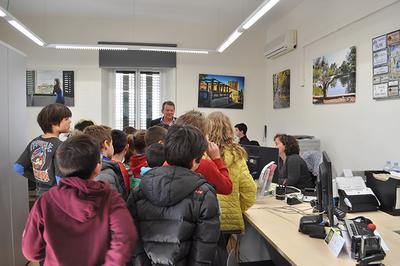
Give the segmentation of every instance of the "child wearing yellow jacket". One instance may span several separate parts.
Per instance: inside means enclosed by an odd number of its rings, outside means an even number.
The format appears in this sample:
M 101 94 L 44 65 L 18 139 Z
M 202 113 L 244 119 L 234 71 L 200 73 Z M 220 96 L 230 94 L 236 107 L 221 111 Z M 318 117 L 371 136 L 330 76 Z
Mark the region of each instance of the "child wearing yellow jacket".
M 244 226 L 243 213 L 255 203 L 256 199 L 256 185 L 249 171 L 246 163 L 247 155 L 244 149 L 238 144 L 234 142 L 234 133 L 232 125 L 229 118 L 221 112 L 212 112 L 208 117 L 210 125 L 209 130 L 209 140 L 216 143 L 219 147 L 226 166 L 227 166 L 231 180 L 233 184 L 233 192 L 229 195 L 217 195 L 220 205 L 221 214 L 220 218 L 221 222 L 221 231 L 237 231 L 244 232 Z

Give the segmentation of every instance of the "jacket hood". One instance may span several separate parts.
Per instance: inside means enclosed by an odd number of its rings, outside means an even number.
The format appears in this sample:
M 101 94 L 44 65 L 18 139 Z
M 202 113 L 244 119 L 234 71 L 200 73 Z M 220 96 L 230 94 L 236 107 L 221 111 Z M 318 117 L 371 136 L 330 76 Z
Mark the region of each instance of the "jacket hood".
M 165 207 L 166 206 L 171 206 L 176 204 L 185 198 L 197 188 L 207 181 L 200 175 L 194 172 L 189 169 L 177 166 L 164 166 L 160 167 L 154 168 L 146 173 L 143 177 L 140 186 L 140 190 L 143 194 L 145 198 L 149 200 L 153 205 Z
M 101 210 L 110 192 L 110 188 L 109 184 L 100 181 L 86 180 L 76 177 L 62 178 L 57 188 L 55 187 L 47 192 L 54 203 L 67 215 L 80 222 L 86 222 L 96 217 L 99 208 Z
M 140 170 L 142 167 L 146 167 L 148 166 L 146 156 L 143 154 L 139 155 L 132 155 L 130 159 L 130 167 L 135 178 L 140 176 Z
M 130 162 L 136 164 L 134 165 L 139 164 L 144 164 L 142 163 L 147 162 L 146 156 L 144 154 L 141 154 L 137 155 L 132 155 L 130 159 Z

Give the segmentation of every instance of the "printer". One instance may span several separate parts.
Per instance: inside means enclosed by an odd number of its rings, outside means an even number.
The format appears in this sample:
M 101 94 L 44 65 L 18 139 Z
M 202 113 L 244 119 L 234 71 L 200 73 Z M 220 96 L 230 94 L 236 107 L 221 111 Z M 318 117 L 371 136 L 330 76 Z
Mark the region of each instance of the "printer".
M 351 177 L 337 177 L 336 182 L 338 190 L 339 200 L 339 209 L 345 212 L 355 212 L 376 211 L 380 208 L 380 201 L 375 195 L 371 188 L 367 187 L 362 177 L 358 176 Z
M 373 171 L 365 171 L 367 181 L 367 185 L 371 188 L 381 203 L 380 210 L 388 213 L 388 214 L 397 216 L 400 215 L 400 178 L 392 175 L 385 171 Z

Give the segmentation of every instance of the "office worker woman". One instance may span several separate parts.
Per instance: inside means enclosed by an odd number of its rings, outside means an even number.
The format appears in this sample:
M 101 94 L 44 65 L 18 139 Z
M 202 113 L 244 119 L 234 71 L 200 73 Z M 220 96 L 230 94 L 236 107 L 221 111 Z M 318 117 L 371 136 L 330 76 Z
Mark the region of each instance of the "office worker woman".
M 278 167 L 279 175 L 280 179 L 283 179 L 283 184 L 289 186 L 293 186 L 301 189 L 315 187 L 312 176 L 308 169 L 306 162 L 299 156 L 299 146 L 297 140 L 292 136 L 284 134 L 279 134 L 274 137 L 275 144 L 279 151 L 279 162 Z

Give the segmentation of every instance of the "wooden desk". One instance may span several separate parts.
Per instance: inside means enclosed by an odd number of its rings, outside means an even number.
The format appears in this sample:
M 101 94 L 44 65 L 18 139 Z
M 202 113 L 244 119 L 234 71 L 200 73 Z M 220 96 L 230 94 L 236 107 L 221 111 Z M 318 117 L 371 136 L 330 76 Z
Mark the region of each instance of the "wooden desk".
M 298 232 L 299 221 L 302 214 L 294 213 L 284 213 L 276 211 L 272 208 L 287 207 L 288 205 L 283 201 L 279 201 L 272 197 L 257 203 L 245 213 L 245 218 L 287 261 L 294 265 L 355 265 L 355 260 L 350 259 L 346 252 L 341 253 L 338 259 L 331 253 L 323 240 L 319 239 L 311 238 L 307 235 Z M 361 215 L 371 219 L 376 225 L 379 232 L 390 249 L 387 253 L 383 263 L 386 265 L 400 265 L 400 235 L 392 231 L 400 229 L 400 217 L 391 216 L 383 212 L 369 212 L 365 213 L 348 214 L 346 218 L 356 217 Z M 293 205 L 296 209 L 300 209 L 304 210 L 310 207 L 309 203 L 305 204 Z M 311 210 L 308 210 L 307 213 L 311 214 Z

